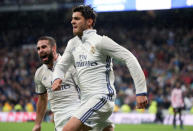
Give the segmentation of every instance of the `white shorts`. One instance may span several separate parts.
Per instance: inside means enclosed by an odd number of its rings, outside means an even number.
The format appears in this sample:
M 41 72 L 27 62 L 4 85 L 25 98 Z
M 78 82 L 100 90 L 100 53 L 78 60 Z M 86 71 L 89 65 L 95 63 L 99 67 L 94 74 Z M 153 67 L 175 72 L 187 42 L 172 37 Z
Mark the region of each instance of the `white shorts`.
M 111 115 L 113 111 L 114 105 L 114 101 L 107 99 L 107 97 L 100 95 L 97 95 L 90 97 L 88 100 L 82 103 L 81 104 L 80 108 L 77 110 L 73 116 L 77 118 L 86 125 L 94 129 L 92 130 L 95 131 L 99 131 L 106 127 L 113 124 L 112 123 L 109 119 L 108 121 L 108 119 Z
M 55 127 L 54 131 L 62 131 L 62 130 L 64 126 L 60 126 L 62 127 Z
M 55 131 L 62 131 L 63 128 L 66 123 L 68 122 L 72 115 L 63 113 L 64 112 L 58 112 L 54 114 L 54 121 L 55 127 Z
M 74 113 L 76 110 L 77 112 L 78 106 L 79 108 L 80 103 L 73 103 L 70 105 L 68 104 L 69 107 L 62 105 L 60 108 L 58 105 L 57 110 L 56 108 L 54 114 L 54 118 L 55 130 L 58 131 L 62 131 L 62 130 L 64 126 L 70 119 Z M 62 102 L 61 104 L 63 104 Z

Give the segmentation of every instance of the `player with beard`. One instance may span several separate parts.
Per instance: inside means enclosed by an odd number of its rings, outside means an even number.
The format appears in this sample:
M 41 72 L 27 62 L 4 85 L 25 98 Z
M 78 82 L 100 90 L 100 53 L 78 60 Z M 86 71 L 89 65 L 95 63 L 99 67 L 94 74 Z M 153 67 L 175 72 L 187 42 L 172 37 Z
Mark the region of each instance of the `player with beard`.
M 41 129 L 41 124 L 47 109 L 47 104 L 48 100 L 50 102 L 51 110 L 54 114 L 55 131 L 62 131 L 62 129 L 64 125 L 70 118 L 75 110 L 76 110 L 80 103 L 79 94 L 78 92 L 79 90 L 77 86 L 77 80 L 76 71 L 72 65 L 70 68 L 66 76 L 62 78 L 63 82 L 60 89 L 56 91 L 52 91 L 51 89 L 52 71 L 54 66 L 61 58 L 61 56 L 57 53 L 57 49 L 56 42 L 53 37 L 43 36 L 38 39 L 37 46 L 37 52 L 43 64 L 37 70 L 35 74 L 34 80 L 35 82 L 35 91 L 38 95 L 38 100 L 37 104 L 36 117 L 35 124 L 32 130 L 33 131 L 40 131 Z
M 69 41 L 64 53 L 60 61 L 56 65 L 53 75 L 53 82 L 52 89 L 57 90 L 61 85 L 63 76 L 66 75 L 66 72 L 69 67 L 74 64 L 76 68 L 79 82 L 79 86 L 81 91 L 81 104 L 77 111 L 73 115 L 73 116 L 65 126 L 64 125 L 63 131 L 79 131 L 82 126 L 86 125 L 93 128 L 99 128 L 95 131 L 101 131 L 105 127 L 104 131 L 114 131 L 111 123 L 107 121 L 113 111 L 115 98 L 116 98 L 116 92 L 114 86 L 114 76 L 112 64 L 112 58 L 118 59 L 124 62 L 128 68 L 132 77 L 134 81 L 136 92 L 136 96 L 137 108 L 145 108 L 148 102 L 147 97 L 147 89 L 145 77 L 143 72 L 136 58 L 130 51 L 119 45 L 107 36 L 101 36 L 97 34 L 93 27 L 96 21 L 96 15 L 94 11 L 90 6 L 86 6 L 82 5 L 74 8 L 73 10 L 71 23 L 73 28 L 73 33 L 75 36 Z

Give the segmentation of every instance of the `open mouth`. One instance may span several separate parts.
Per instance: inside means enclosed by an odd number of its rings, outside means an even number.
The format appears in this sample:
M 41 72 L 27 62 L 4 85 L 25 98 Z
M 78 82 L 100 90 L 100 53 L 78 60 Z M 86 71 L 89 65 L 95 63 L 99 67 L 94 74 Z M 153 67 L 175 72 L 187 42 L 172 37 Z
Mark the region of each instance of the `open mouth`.
M 77 29 L 78 27 L 77 26 L 73 26 L 73 29 Z
M 42 55 L 40 57 L 43 61 L 48 60 L 48 55 L 46 54 Z

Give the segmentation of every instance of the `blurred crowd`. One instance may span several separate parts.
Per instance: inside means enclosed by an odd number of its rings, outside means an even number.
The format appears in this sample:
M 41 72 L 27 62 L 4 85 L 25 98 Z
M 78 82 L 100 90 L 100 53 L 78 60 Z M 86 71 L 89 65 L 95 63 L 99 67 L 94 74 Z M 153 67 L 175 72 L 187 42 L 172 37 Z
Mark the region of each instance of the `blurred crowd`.
M 179 82 L 183 91 L 185 105 L 185 109 L 190 110 L 193 105 L 193 51 L 193 30 L 186 30 L 181 28 L 175 29 L 165 29 L 167 28 L 159 29 L 153 26 L 152 28 L 136 30 L 124 31 L 126 32 L 119 31 L 120 35 L 119 37 L 126 35 L 124 39 L 125 39 L 127 45 L 125 45 L 138 59 L 143 69 L 145 75 L 147 79 L 148 91 L 148 95 L 150 102 L 155 100 L 159 108 L 167 109 L 171 106 L 170 102 L 171 90 L 175 87 L 177 82 Z M 115 84 L 118 92 L 118 96 L 116 102 L 119 107 L 123 104 L 129 104 L 134 110 L 135 104 L 135 94 L 133 89 L 132 79 L 126 67 L 119 63 L 115 65 L 115 72 L 116 80 Z
M 117 20 L 113 19 L 114 22 L 110 21 L 103 21 L 100 19 L 96 26 L 99 34 L 108 36 L 131 51 L 137 58 L 142 67 L 147 80 L 148 94 L 150 105 L 152 101 L 156 102 L 159 107 L 165 109 L 169 109 L 170 103 L 171 90 L 175 87 L 176 82 L 180 82 L 180 84 L 184 94 L 185 110 L 190 111 L 193 106 L 193 33 L 193 29 L 188 27 L 168 27 L 157 25 L 148 26 L 144 25 L 139 28 L 135 24 L 132 28 L 127 22 L 121 24 L 117 18 Z M 59 47 L 59 52 L 62 53 L 67 42 L 72 37 L 71 26 L 61 23 L 59 24 L 55 24 L 53 28 L 33 28 L 33 30 L 26 27 L 24 28 L 20 28 L 8 29 L 1 31 L 0 36 L 0 111 L 34 111 L 36 108 L 37 97 L 34 91 L 34 82 L 33 80 L 34 74 L 40 63 L 36 50 L 36 41 L 39 36 L 47 34 L 53 36 L 57 40 Z M 115 81 L 115 86 L 117 91 L 117 95 L 115 111 L 123 111 L 126 104 L 130 111 L 131 110 L 135 109 L 135 90 L 132 78 L 125 65 L 121 61 L 114 61 Z

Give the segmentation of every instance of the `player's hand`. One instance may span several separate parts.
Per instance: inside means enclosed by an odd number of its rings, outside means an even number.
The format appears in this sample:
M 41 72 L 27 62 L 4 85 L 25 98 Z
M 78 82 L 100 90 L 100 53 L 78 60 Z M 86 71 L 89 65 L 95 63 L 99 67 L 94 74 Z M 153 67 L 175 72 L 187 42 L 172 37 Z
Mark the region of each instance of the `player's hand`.
M 83 124 L 80 131 L 88 131 L 92 129 L 92 128 L 88 126 Z
M 148 103 L 148 101 L 147 96 L 136 96 L 136 100 L 137 104 L 136 108 L 139 109 L 145 109 Z
M 62 80 L 60 79 L 56 79 L 52 85 L 52 90 L 55 91 L 60 89 L 61 87 Z
M 33 129 L 31 130 L 34 131 L 41 131 L 41 125 L 34 125 Z

